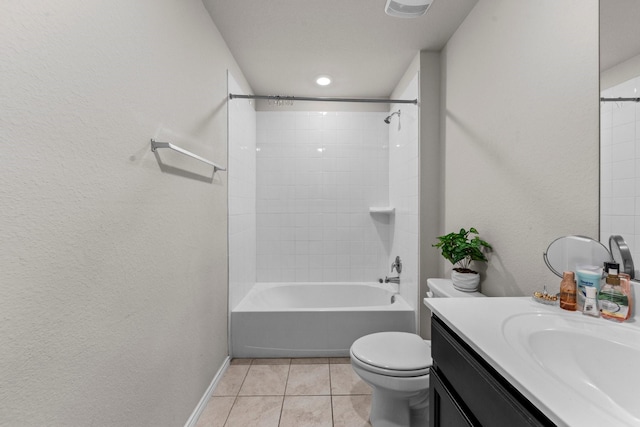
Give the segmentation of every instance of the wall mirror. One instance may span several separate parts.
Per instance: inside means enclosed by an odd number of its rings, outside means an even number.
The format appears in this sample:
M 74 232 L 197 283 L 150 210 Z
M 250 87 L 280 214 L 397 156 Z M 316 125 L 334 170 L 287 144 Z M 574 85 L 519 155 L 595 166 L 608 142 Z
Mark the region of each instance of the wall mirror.
M 638 37 L 640 22 L 640 0 L 600 0 L 600 82 L 601 92 L 600 115 L 600 149 L 600 241 L 607 246 L 610 235 L 619 235 L 623 237 L 634 259 L 640 259 L 640 103 L 634 101 L 640 96 L 640 37 Z M 614 101 L 618 98 L 631 98 L 624 101 Z

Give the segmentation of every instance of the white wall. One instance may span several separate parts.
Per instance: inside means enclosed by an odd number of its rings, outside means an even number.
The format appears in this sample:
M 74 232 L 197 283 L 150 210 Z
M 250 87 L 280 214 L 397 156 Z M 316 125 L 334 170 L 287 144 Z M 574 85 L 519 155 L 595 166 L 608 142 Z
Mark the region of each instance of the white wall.
M 374 281 L 387 273 L 389 252 L 389 215 L 369 214 L 370 206 L 388 206 L 388 129 L 383 120 L 387 114 L 372 112 L 258 111 L 257 119 L 257 282 Z
M 400 256 L 403 263 L 399 292 L 416 311 L 416 323 L 420 309 L 418 298 L 420 260 L 419 249 L 419 135 L 419 109 L 417 105 L 409 104 L 392 104 L 390 112 L 401 110 L 400 117 L 393 116 L 389 125 L 389 201 L 391 206 L 395 208 L 395 214 L 391 223 L 392 236 L 390 256 L 387 263 L 390 266 L 396 256 Z M 399 94 L 394 94 L 392 98 L 405 99 L 417 99 L 419 95 L 419 79 L 414 67 L 409 67 L 413 72 L 413 77 Z
M 638 265 L 640 258 L 640 104 L 633 102 L 603 102 L 601 106 L 601 150 L 600 167 L 601 203 L 600 208 L 601 220 L 600 239 L 607 247 L 610 235 L 621 235 L 628 244 L 633 257 Z M 602 92 L 602 97 L 613 98 L 640 98 L 640 75 Z
M 640 54 L 627 60 L 609 69 L 603 70 L 600 74 L 600 87 L 602 91 L 613 87 L 635 78 L 640 75 Z
M 212 167 L 170 151 L 150 152 L 149 139 L 168 140 L 204 157 L 226 165 L 226 68 L 242 77 L 224 42 L 200 1 L 159 0 L 94 2 L 71 0 L 60 2 L 34 1 L 0 3 L 0 32 L 2 104 L 0 119 L 0 234 L 3 240 L 0 249 L 0 424 L 10 426 L 42 425 L 173 426 L 184 424 L 227 355 L 227 174 L 219 171 L 212 180 Z
M 256 280 L 256 114 L 253 100 L 235 99 L 228 102 L 229 142 L 229 165 L 228 169 L 229 197 L 229 304 L 231 310 L 240 302 L 253 286 Z M 229 79 L 229 93 L 236 94 L 245 94 L 234 78 L 230 74 Z
M 548 271 L 542 259 L 542 253 L 553 239 L 563 235 L 580 234 L 598 238 L 598 231 L 598 0 L 549 0 L 534 2 L 483 0 L 477 4 L 446 46 L 443 67 L 445 78 L 445 136 L 446 142 L 444 184 L 446 213 L 443 233 L 474 226 L 494 247 L 487 270 L 483 275 L 482 291 L 489 295 L 525 295 L 545 285 L 559 286 L 559 279 Z M 443 262 L 443 271 L 451 268 Z

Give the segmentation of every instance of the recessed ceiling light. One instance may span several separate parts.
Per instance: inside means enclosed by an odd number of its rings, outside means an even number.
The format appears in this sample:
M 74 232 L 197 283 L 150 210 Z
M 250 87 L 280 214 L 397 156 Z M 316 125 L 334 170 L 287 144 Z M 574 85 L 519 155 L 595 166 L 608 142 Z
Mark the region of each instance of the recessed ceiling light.
M 326 86 L 330 84 L 331 84 L 332 81 L 330 77 L 326 75 L 321 75 L 316 78 L 316 84 L 320 85 L 321 86 Z

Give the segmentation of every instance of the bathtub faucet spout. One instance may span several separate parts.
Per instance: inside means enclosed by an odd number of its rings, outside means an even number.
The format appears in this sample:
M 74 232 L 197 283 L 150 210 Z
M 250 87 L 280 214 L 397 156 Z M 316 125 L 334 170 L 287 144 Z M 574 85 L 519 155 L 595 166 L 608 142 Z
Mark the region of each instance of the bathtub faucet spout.
M 387 283 L 394 283 L 399 285 L 400 283 L 400 277 L 398 276 L 394 277 L 385 277 L 384 282 Z

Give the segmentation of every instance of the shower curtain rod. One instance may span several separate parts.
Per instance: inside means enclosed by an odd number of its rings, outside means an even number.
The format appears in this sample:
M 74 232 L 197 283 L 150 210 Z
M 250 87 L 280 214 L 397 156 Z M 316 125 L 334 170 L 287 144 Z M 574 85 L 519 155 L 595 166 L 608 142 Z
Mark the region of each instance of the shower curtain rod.
M 640 102 L 640 98 L 620 98 L 622 97 L 616 98 L 606 98 L 602 97 L 599 99 L 603 102 L 634 102 L 638 103 Z
M 391 103 L 406 104 L 417 104 L 419 100 L 389 99 L 361 98 L 344 98 L 322 97 L 309 97 L 287 96 L 259 95 L 251 95 L 229 94 L 229 99 L 261 99 L 279 101 L 313 101 L 336 102 L 350 102 L 373 103 L 386 103 L 393 104 Z

